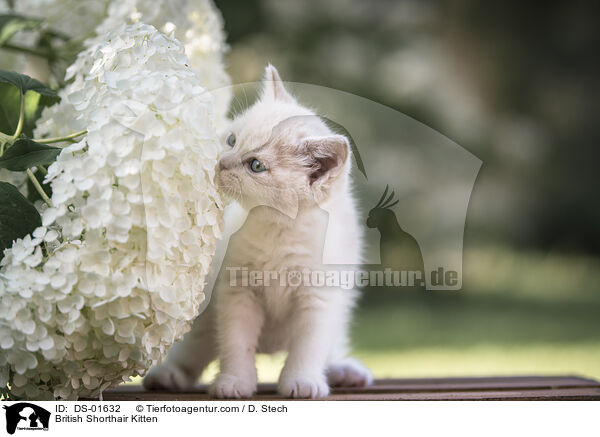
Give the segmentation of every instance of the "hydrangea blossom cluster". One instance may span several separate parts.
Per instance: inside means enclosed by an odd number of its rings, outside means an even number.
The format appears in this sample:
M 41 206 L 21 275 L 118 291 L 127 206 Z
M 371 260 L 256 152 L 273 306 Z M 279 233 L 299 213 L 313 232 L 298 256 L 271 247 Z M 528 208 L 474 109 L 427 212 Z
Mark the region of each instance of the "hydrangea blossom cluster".
M 20 0 L 15 3 L 15 12 L 28 16 L 44 17 L 44 26 L 59 30 L 73 39 L 83 41 L 86 47 L 90 47 L 103 41 L 107 33 L 124 24 L 132 24 L 140 22 L 152 25 L 164 33 L 169 34 L 183 43 L 190 66 L 196 70 L 204 87 L 212 93 L 215 100 L 213 112 L 218 128 L 222 128 L 226 122 L 226 116 L 231 98 L 230 79 L 224 69 L 224 54 L 227 47 L 223 27 L 223 21 L 220 13 L 211 0 L 156 0 L 151 2 L 139 0 L 98 0 L 91 2 L 82 2 L 78 0 Z M 26 55 L 5 52 L 0 59 L 0 68 L 23 72 L 44 82 L 48 81 L 49 70 L 45 60 L 30 58 L 26 63 Z M 51 123 L 60 135 L 66 135 L 73 132 L 65 119 L 70 116 L 56 106 L 46 113 L 42 123 Z M 27 184 L 23 184 L 21 174 L 0 170 L 0 181 L 5 181 L 17 186 L 26 196 Z M 15 36 L 17 42 L 26 46 L 33 44 L 36 35 L 29 33 L 20 33 Z M 7 0 L 0 0 L 0 13 L 9 13 Z
M 204 87 L 210 90 L 221 89 L 215 95 L 215 115 L 218 122 L 222 122 L 228 109 L 231 96 L 229 90 L 230 80 L 223 66 L 223 56 L 227 47 L 223 30 L 223 19 L 211 0 L 155 0 L 151 2 L 140 0 L 97 0 L 90 2 L 83 2 L 79 0 L 20 0 L 15 3 L 15 13 L 24 15 L 44 18 L 44 27 L 58 30 L 76 41 L 81 41 L 87 47 L 102 41 L 106 34 L 123 24 L 131 24 L 140 22 L 152 25 L 162 32 L 173 36 L 183 43 L 191 66 L 197 70 Z M 16 59 L 12 56 L 9 64 L 0 62 L 4 69 L 23 71 L 39 79 L 43 82 L 47 82 L 48 68 L 38 64 L 41 60 L 31 59 L 26 64 L 24 55 L 19 55 Z M 20 33 L 15 36 L 20 44 L 33 45 L 36 36 L 31 33 Z M 8 13 L 9 9 L 7 0 L 0 0 L 0 13 Z
M 35 134 L 57 136 L 83 127 L 89 132 L 83 139 L 64 148 L 56 162 L 49 167 L 47 176 L 52 188 L 52 206 L 42 209 L 42 226 L 7 249 L 0 265 L 0 388 L 10 384 L 10 397 L 39 399 L 95 397 L 105 389 L 144 372 L 163 357 L 168 347 L 188 330 L 204 297 L 202 290 L 222 227 L 222 202 L 212 181 L 219 147 L 213 114 L 214 102 L 197 73 L 190 68 L 182 43 L 148 25 L 138 23 L 119 27 L 81 53 L 67 75 L 74 81 L 61 92 L 62 102 L 48 109 Z
M 155 0 L 151 2 L 143 0 L 114 0 L 109 5 L 106 17 L 96 29 L 97 35 L 103 35 L 123 23 L 130 24 L 140 22 L 146 23 L 154 26 L 161 31 L 173 36 L 184 44 L 186 54 L 189 59 L 191 67 L 197 70 L 203 84 L 209 90 L 220 90 L 215 94 L 215 115 L 218 122 L 222 122 L 228 110 L 230 101 L 230 80 L 223 66 L 223 57 L 226 47 L 222 17 L 211 0 Z M 92 38 L 87 44 L 93 43 L 96 39 Z

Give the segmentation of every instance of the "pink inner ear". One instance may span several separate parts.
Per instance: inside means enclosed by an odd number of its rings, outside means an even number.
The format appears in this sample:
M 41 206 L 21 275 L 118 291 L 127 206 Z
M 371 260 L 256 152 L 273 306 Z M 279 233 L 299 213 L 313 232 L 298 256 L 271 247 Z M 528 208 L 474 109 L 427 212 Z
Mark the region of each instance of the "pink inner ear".
M 316 181 L 322 177 L 329 171 L 334 168 L 338 165 L 338 159 L 332 156 L 327 156 L 325 157 L 316 158 L 314 166 L 310 169 L 312 170 L 309 177 L 311 185 Z

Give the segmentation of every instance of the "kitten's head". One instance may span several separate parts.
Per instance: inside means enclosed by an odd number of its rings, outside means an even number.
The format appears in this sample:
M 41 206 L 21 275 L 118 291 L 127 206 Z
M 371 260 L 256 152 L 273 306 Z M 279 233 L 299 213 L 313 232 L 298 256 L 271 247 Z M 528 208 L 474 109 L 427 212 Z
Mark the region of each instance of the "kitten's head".
M 223 137 L 226 149 L 221 156 L 217 169 L 217 183 L 221 191 L 247 208 L 262 205 L 273 207 L 283 212 L 289 212 L 303 205 L 321 203 L 348 182 L 350 148 L 348 140 L 343 136 L 334 134 L 314 112 L 302 106 L 286 90 L 276 69 L 270 65 L 266 68 L 261 97 L 256 103 L 233 120 L 229 131 Z

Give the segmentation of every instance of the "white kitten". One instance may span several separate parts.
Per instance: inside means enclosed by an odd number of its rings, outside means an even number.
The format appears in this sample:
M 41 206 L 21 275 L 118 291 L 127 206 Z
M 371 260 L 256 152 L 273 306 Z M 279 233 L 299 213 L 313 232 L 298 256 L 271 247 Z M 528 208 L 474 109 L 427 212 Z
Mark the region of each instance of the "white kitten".
M 244 225 L 230 238 L 223 266 L 243 267 L 256 271 L 328 270 L 323 264 L 324 249 L 327 263 L 360 264 L 361 236 L 357 213 L 349 182 L 350 150 L 347 138 L 335 134 L 310 110 L 300 105 L 286 90 L 275 68 L 267 66 L 261 99 L 233 121 L 226 143 L 232 148 L 221 156 L 217 172 L 217 181 L 222 191 L 237 202 L 226 213 L 226 226 L 231 234 L 244 221 Z M 256 389 L 255 353 L 287 350 L 288 356 L 279 381 L 279 393 L 285 397 L 317 398 L 329 395 L 329 385 L 362 386 L 372 383 L 371 372 L 356 360 L 348 357 L 347 329 L 357 291 L 326 287 L 281 285 L 278 278 L 270 286 L 248 287 L 238 276 L 236 286 L 231 285 L 230 271 L 223 267 L 216 286 L 216 304 L 209 305 L 182 342 L 173 347 L 163 365 L 152 369 L 144 380 L 145 388 L 179 390 L 190 388 L 208 363 L 218 355 L 221 371 L 210 390 L 213 395 L 223 398 L 250 397 Z

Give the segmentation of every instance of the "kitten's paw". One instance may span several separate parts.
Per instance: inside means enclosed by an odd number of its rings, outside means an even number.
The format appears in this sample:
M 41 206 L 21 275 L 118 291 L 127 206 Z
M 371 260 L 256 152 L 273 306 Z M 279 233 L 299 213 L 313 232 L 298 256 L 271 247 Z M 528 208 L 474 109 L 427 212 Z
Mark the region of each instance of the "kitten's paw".
M 335 387 L 361 387 L 371 385 L 373 382 L 373 376 L 370 370 L 358 360 L 353 358 L 347 358 L 331 365 L 327 370 L 327 378 L 330 386 Z
M 279 382 L 278 390 L 279 394 L 285 397 L 298 398 L 309 398 L 313 399 L 326 397 L 329 393 L 329 387 L 324 376 L 320 375 L 315 376 L 303 374 L 292 374 L 288 375 L 282 375 Z
M 210 394 L 212 397 L 223 398 L 247 398 L 252 396 L 256 391 L 256 384 L 255 380 L 249 380 L 233 375 L 220 373 L 210 388 Z
M 162 365 L 153 367 L 143 379 L 143 387 L 147 390 L 187 391 L 191 389 L 195 386 L 196 380 L 187 375 L 182 369 L 175 365 L 166 363 Z

